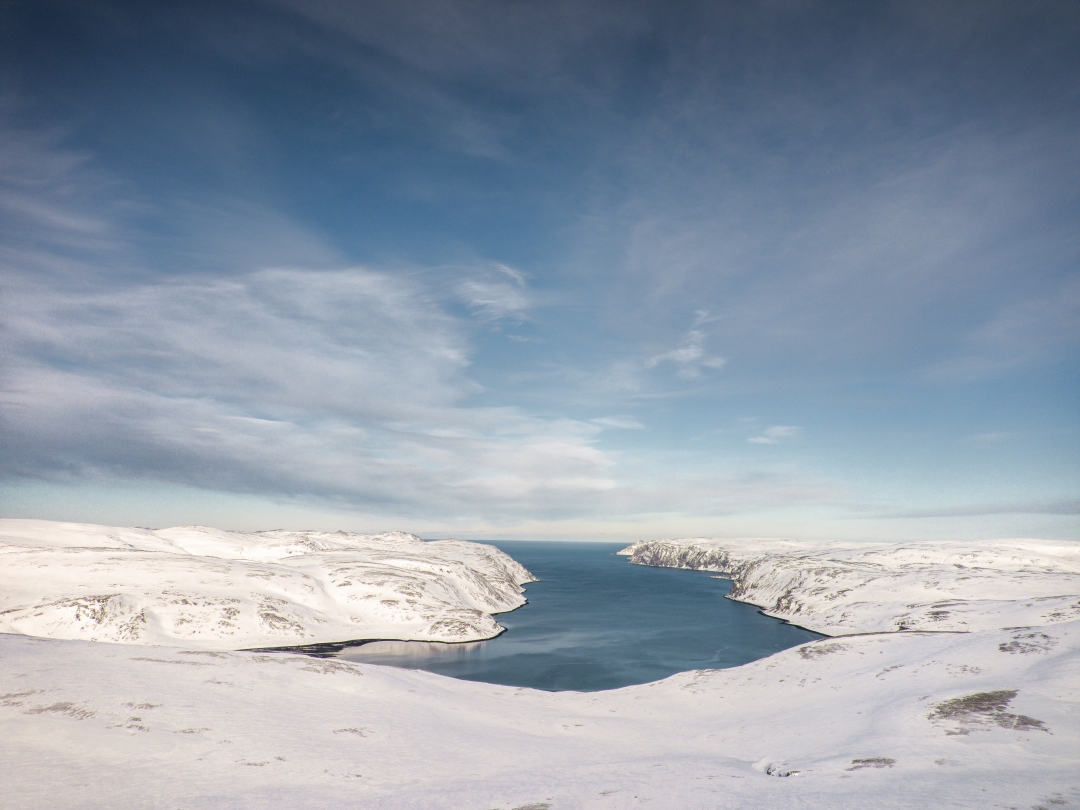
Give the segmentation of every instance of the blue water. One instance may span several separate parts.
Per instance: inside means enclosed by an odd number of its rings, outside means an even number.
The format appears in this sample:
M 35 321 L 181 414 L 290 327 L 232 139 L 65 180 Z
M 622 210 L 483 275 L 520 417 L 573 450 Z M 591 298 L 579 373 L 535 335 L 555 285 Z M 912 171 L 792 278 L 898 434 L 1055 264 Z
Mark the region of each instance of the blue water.
M 704 572 L 638 566 L 615 554 L 625 544 L 506 541 L 492 543 L 526 566 L 540 581 L 526 586 L 527 605 L 496 617 L 508 631 L 494 639 L 477 643 L 373 642 L 340 650 L 334 654 L 343 659 L 426 670 L 462 679 L 550 690 L 594 691 L 653 681 L 686 670 L 737 666 L 822 636 L 759 614 L 757 608 L 723 598 L 732 583 Z

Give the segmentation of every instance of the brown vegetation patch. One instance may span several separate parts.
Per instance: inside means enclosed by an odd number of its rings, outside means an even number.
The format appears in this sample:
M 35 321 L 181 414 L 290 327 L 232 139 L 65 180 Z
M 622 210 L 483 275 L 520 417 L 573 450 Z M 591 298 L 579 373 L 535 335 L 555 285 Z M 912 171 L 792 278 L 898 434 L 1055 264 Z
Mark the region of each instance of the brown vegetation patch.
M 261 624 L 270 631 L 277 633 L 282 632 L 300 635 L 304 634 L 304 628 L 301 624 L 290 619 L 268 610 L 261 610 L 258 614 Z
M 324 674 L 345 673 L 360 676 L 364 675 L 362 671 L 350 663 L 330 660 L 319 660 L 311 659 L 300 669 L 303 671 Z
M 806 660 L 812 660 L 849 649 L 849 645 L 835 642 L 831 643 L 813 643 L 800 647 L 798 651 L 801 657 Z
M 1014 636 L 1011 641 L 999 644 L 998 649 L 1002 652 L 1023 654 L 1040 653 L 1047 652 L 1058 644 L 1057 640 L 1042 632 L 1029 632 Z
M 362 737 L 367 737 L 366 729 L 352 727 L 333 730 L 335 735 L 344 733 L 351 734 Z
M 1012 714 L 1005 711 L 1011 702 L 1018 694 L 1018 690 L 999 690 L 997 691 L 976 693 L 937 704 L 929 716 L 932 721 L 954 720 L 966 725 L 995 725 L 1003 728 L 1019 730 L 1037 730 L 1048 731 L 1042 721 L 1023 715 Z M 950 733 L 967 734 L 966 729 Z
M 24 713 L 34 715 L 48 713 L 62 714 L 80 720 L 88 719 L 95 716 L 95 712 L 90 710 L 79 707 L 69 702 L 60 702 L 47 706 L 40 706 L 29 710 Z
M 27 691 L 8 693 L 0 695 L 0 705 L 5 706 L 20 706 L 24 704 L 21 698 L 25 698 L 37 693 L 40 690 L 27 690 Z
M 873 757 L 869 758 L 858 758 L 852 760 L 852 766 L 845 770 L 852 771 L 867 768 L 882 768 L 891 767 L 896 763 L 896 759 L 885 757 Z

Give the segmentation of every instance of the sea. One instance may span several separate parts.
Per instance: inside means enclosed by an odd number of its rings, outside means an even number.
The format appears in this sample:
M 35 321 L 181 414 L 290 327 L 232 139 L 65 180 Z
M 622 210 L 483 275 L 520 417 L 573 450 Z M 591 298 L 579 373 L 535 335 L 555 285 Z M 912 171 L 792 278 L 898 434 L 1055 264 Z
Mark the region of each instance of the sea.
M 732 582 L 706 572 L 634 565 L 616 553 L 624 543 L 527 541 L 489 541 L 530 570 L 539 581 L 526 585 L 527 605 L 495 617 L 507 630 L 495 639 L 469 643 L 374 641 L 322 652 L 346 660 L 425 670 L 461 679 L 555 691 L 599 691 L 655 681 L 683 671 L 738 666 L 823 636 L 759 613 L 759 608 L 724 598 Z

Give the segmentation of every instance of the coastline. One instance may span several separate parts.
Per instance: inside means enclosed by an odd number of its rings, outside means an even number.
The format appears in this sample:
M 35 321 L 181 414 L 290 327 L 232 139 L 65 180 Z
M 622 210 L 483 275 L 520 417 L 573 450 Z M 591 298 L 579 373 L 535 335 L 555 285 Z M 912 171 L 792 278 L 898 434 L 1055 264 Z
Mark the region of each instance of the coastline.
M 53 808 L 248 808 L 364 806 L 373 810 L 472 810 L 478 808 L 563 810 L 656 807 L 808 808 L 826 810 L 841 806 L 998 808 L 1080 805 L 1080 620 L 1066 617 L 1039 626 L 912 630 L 855 628 L 734 668 L 685 672 L 660 681 L 603 692 L 552 692 L 463 681 L 428 673 L 278 652 L 205 650 L 0 635 L 0 754 L 9 767 L 4 799 L 12 809 Z M 783 606 L 804 620 L 837 622 L 829 589 L 813 593 L 817 579 L 805 578 Z M 776 563 L 793 555 L 768 553 L 747 561 L 742 586 L 777 590 Z M 870 625 L 911 602 L 884 600 L 887 578 L 879 572 L 865 583 Z M 844 570 L 842 559 L 830 570 L 819 554 L 809 571 Z M 843 590 L 845 579 L 825 574 L 824 579 Z M 794 564 L 785 576 L 809 570 Z
M 1080 617 L 1080 543 L 1022 540 L 981 543 L 952 542 L 879 544 L 817 543 L 755 538 L 726 540 L 698 538 L 650 541 L 634 544 L 618 552 L 633 564 L 712 571 L 733 581 L 728 598 L 759 607 L 765 614 L 832 637 L 872 631 L 999 629 L 1008 626 L 1041 626 Z

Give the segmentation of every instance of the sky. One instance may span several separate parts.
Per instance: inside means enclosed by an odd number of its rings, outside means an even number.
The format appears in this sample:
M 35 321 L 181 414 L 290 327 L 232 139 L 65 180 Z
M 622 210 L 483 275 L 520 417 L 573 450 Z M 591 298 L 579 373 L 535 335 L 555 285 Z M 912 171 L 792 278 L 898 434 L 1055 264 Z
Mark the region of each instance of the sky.
M 192 523 L 240 529 L 404 530 L 431 537 L 639 540 L 675 536 L 775 536 L 859 540 L 1024 537 L 1080 539 L 1080 7 L 1075 2 L 888 2 L 785 0 L 698 3 L 579 0 L 289 0 L 147 3 L 8 0 L 0 15 L 0 515 L 154 527 Z

